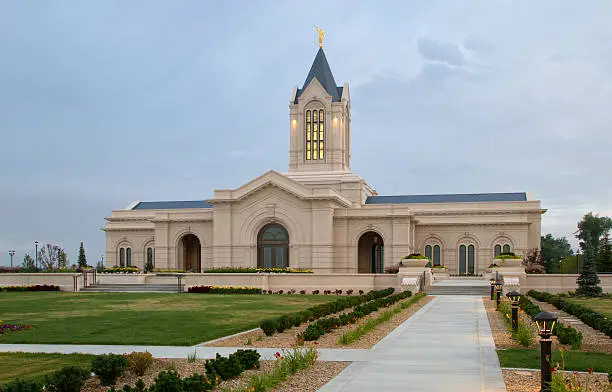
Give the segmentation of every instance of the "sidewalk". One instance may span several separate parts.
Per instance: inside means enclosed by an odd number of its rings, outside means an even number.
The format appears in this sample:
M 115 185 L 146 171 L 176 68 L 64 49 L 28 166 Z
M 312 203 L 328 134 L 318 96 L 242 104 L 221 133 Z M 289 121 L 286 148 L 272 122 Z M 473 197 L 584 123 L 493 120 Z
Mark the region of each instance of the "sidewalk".
M 423 392 L 436 391 L 475 392 L 479 391 L 494 392 L 506 391 L 485 309 L 481 297 L 463 296 L 437 296 L 427 305 L 381 341 L 373 348 L 367 361 L 353 363 L 320 390 L 322 392 L 351 391 L 400 391 Z

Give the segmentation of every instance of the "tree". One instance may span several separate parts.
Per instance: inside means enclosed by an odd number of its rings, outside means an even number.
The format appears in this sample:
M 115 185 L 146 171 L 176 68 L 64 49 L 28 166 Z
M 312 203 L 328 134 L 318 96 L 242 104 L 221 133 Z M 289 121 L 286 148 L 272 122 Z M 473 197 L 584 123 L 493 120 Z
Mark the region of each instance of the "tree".
M 57 245 L 53 245 L 46 242 L 39 251 L 39 259 L 41 268 L 51 270 L 59 267 L 59 263 L 61 256 L 61 254 L 65 252 Z
M 58 268 L 63 269 L 69 268 L 68 267 L 68 261 L 67 254 L 62 250 L 60 250 L 60 252 L 58 260 Z
M 84 246 L 83 242 L 81 242 L 80 245 L 78 260 L 78 266 L 79 268 L 83 268 L 87 267 L 87 263 L 86 258 Z
M 582 220 L 578 224 L 578 233 L 576 236 L 580 241 L 580 246 L 584 253 L 586 251 L 586 247 L 590 245 L 593 251 L 597 254 L 599 249 L 600 239 L 612 229 L 612 218 L 608 217 L 601 217 L 590 212 L 585 214 Z
M 612 272 L 612 243 L 610 243 L 609 233 L 605 233 L 600 242 L 599 251 L 597 255 L 597 272 Z
M 600 285 L 600 280 L 597 274 L 595 255 L 596 255 L 592 240 L 589 233 L 588 233 L 583 237 L 585 246 L 584 250 L 583 269 L 581 275 L 577 278 L 578 287 L 576 291 L 577 295 L 592 297 L 602 295 L 602 289 Z
M 35 261 L 29 254 L 25 254 L 22 264 L 22 272 L 33 272 L 36 270 Z
M 545 262 L 542 256 L 542 252 L 536 248 L 527 251 L 525 255 L 523 263 L 525 267 L 525 271 L 528 273 L 540 274 L 545 272 Z
M 541 237 L 541 253 L 545 263 L 547 273 L 555 273 L 559 272 L 559 262 L 569 256 L 573 255 L 573 251 L 567 239 L 564 237 L 555 238 L 550 234 Z

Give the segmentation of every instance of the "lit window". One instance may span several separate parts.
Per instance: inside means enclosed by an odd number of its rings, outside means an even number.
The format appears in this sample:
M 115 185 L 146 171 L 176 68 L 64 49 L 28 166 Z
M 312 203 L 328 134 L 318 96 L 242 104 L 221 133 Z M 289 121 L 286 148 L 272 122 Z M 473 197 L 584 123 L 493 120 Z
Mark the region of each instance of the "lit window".
M 307 110 L 305 114 L 306 134 L 306 160 L 323 160 L 325 156 L 324 155 L 325 141 L 324 122 L 325 118 L 323 109 L 317 110 Z

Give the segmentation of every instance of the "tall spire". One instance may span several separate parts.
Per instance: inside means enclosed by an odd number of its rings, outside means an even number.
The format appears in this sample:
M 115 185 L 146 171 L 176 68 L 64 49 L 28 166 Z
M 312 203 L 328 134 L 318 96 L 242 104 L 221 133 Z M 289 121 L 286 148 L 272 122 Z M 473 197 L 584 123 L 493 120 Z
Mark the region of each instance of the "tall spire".
M 326 91 L 332 98 L 333 102 L 340 102 L 342 87 L 337 86 L 324 52 L 322 48 L 319 48 L 313 63 L 307 76 L 303 86 L 298 92 L 296 99 L 300 96 L 303 91 L 307 88 L 314 78 L 316 78 Z

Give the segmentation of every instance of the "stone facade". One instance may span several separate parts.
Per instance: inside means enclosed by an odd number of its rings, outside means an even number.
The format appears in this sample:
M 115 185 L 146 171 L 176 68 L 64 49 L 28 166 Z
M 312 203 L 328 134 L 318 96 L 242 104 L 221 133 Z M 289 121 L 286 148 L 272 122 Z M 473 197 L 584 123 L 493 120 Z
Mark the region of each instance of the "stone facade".
M 282 174 L 272 170 L 236 189 L 216 190 L 212 199 L 188 202 L 135 202 L 126 209 L 113 211 L 106 224 L 106 266 L 130 265 L 142 268 L 149 259 L 157 269 L 198 271 L 215 267 L 233 266 L 237 267 L 276 266 L 311 269 L 316 273 L 382 273 L 385 268 L 398 264 L 401 258 L 409 254 L 437 250 L 436 263 L 447 267 L 451 274 L 466 273 L 481 274 L 491 262 L 496 245 L 507 245 L 517 254 L 539 246 L 542 209 L 539 201 L 527 198 L 526 194 L 422 195 L 382 197 L 360 177 L 352 173 L 350 167 L 351 124 L 349 86 L 337 87 L 321 48 L 302 89 L 294 88 L 289 107 L 289 127 L 290 137 L 289 172 Z

